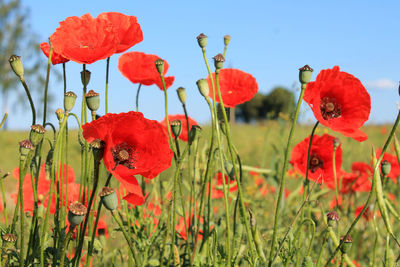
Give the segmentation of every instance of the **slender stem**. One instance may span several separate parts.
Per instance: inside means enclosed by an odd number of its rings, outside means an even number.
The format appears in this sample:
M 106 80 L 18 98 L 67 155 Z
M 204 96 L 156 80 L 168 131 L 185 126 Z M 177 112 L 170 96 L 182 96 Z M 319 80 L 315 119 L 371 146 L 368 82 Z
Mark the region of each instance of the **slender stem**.
M 4 124 L 8 116 L 8 114 L 6 111 L 5 115 L 4 115 L 2 120 L 0 124 L 0 127 L 1 129 Z
M 273 234 L 270 251 L 269 262 L 268 266 L 272 266 L 272 260 L 274 253 L 277 236 L 277 231 L 281 205 L 283 195 L 283 191 L 285 186 L 286 174 L 290 149 L 291 144 L 300 109 L 302 101 L 306 87 L 306 84 L 302 84 L 301 89 L 300 95 L 297 103 L 296 110 L 293 120 L 292 126 L 289 135 L 287 145 L 285 152 L 283 165 L 281 175 L 279 193 L 275 211 L 274 224 Z
M 3 210 L 5 225 L 8 226 L 8 219 L 7 208 L 6 201 L 7 203 L 4 189 L 4 182 L 3 184 L 4 177 L 0 177 L 0 185 L 2 196 L 3 206 Z
M 32 125 L 36 124 L 36 113 L 34 104 L 28 87 L 26 83 L 24 78 L 22 77 L 21 76 L 21 81 L 25 90 L 26 94 L 27 94 L 31 109 L 32 115 Z
M 63 68 L 63 85 L 64 95 L 66 92 L 67 85 L 66 81 L 67 83 L 66 78 L 66 64 L 64 63 L 62 64 Z
M 332 162 L 333 166 L 333 171 L 335 187 L 336 205 L 336 210 L 340 209 L 339 208 L 339 200 L 338 185 L 336 169 L 336 163 L 335 165 L 336 159 L 335 159 L 337 147 L 335 146 L 334 145 L 333 154 Z
M 68 242 L 71 238 L 74 230 L 75 229 L 70 227 L 68 232 L 65 238 L 64 239 L 62 246 L 62 250 L 61 254 L 60 265 L 58 266 L 64 266 L 64 262 L 65 258 L 66 250 Z
M 318 127 L 319 123 L 319 121 L 317 121 L 314 126 L 311 132 L 309 142 L 307 153 L 307 157 L 306 172 L 305 183 L 307 195 L 309 194 L 310 194 L 309 189 L 309 174 L 310 162 L 310 158 L 312 143 L 315 132 L 317 127 Z M 304 199 L 306 195 L 304 194 L 303 193 Z M 303 215 L 302 216 L 303 218 Z
M 139 83 L 136 94 L 136 112 L 139 112 L 139 98 L 140 90 L 142 85 L 143 84 Z
M 24 233 L 25 228 L 24 221 L 25 223 L 24 216 L 25 218 L 24 212 L 23 191 L 24 178 L 25 174 L 24 169 L 24 159 L 20 158 L 19 171 L 19 195 L 18 193 L 20 200 L 20 238 L 19 236 L 20 242 L 20 266 L 24 266 L 25 255 L 24 254 L 24 238 L 25 234 Z
M 50 42 L 50 50 L 48 59 L 47 70 L 45 85 L 44 92 L 44 101 L 43 120 L 43 124 L 41 125 L 45 125 L 46 121 L 47 109 L 47 101 L 48 89 L 50 73 L 51 61 L 52 56 L 53 52 L 53 49 Z
M 110 57 L 107 58 L 106 69 L 106 78 L 105 95 L 105 114 L 109 113 L 108 112 L 108 96 L 109 80 L 109 69 Z

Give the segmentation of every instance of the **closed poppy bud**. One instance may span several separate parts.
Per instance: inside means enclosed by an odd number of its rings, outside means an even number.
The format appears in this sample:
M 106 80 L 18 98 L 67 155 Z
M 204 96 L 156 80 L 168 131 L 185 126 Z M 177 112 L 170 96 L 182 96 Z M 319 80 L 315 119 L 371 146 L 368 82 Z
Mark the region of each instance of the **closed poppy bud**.
M 332 211 L 327 214 L 327 219 L 328 225 L 329 227 L 333 227 L 336 226 L 337 222 L 339 221 L 339 217 L 336 211 Z
M 339 138 L 336 138 L 333 140 L 334 148 L 337 149 L 341 143 Z
M 181 87 L 180 86 L 177 90 L 178 97 L 181 103 L 184 104 L 186 103 L 186 92 L 185 88 Z
M 381 163 L 381 170 L 383 175 L 386 176 L 390 173 L 391 169 L 391 163 L 389 161 L 385 160 L 384 159 Z
M 218 54 L 212 59 L 214 59 L 214 63 L 216 71 L 217 71 L 223 68 L 223 64 L 225 61 L 225 59 L 223 55 L 222 54 Z
M 202 129 L 199 125 L 192 125 L 192 126 L 189 133 L 189 144 L 191 144 L 200 136 Z
M 162 75 L 163 75 L 164 71 L 164 60 L 159 58 L 160 59 L 158 59 L 155 61 L 155 65 L 159 74 Z
M 199 91 L 203 97 L 204 96 L 206 98 L 208 97 L 209 91 L 209 87 L 208 83 L 206 79 L 199 79 L 196 83 L 198 87 Z
M 60 108 L 58 108 L 55 113 L 56 113 L 57 118 L 60 122 L 63 118 L 64 116 L 64 110 Z
M 231 36 L 229 35 L 225 35 L 224 38 L 224 45 L 227 46 L 229 45 L 231 38 Z
M 27 139 L 20 142 L 19 141 L 20 149 L 19 147 L 20 156 L 22 157 L 26 157 L 29 153 L 29 152 L 33 150 L 34 148 L 33 144 L 28 140 Z
M 74 228 L 83 222 L 84 219 L 87 212 L 87 207 L 82 204 L 78 202 L 74 202 L 69 206 L 68 219 L 71 228 Z
M 179 137 L 181 133 L 182 129 L 182 122 L 179 120 L 173 120 L 171 123 L 171 129 L 175 139 Z
M 77 96 L 76 94 L 71 91 L 67 92 L 66 92 L 64 96 L 64 108 L 67 113 L 69 113 L 72 109 L 74 107 Z
M 22 80 L 23 78 L 24 72 L 24 68 L 20 56 L 14 55 L 13 55 L 9 58 L 9 62 L 12 69 L 17 76 Z
M 208 39 L 206 35 L 202 33 L 201 34 L 197 36 L 197 40 L 199 45 L 201 48 L 205 48 L 207 45 Z
M 105 187 L 104 187 L 100 193 L 99 195 L 101 198 L 103 204 L 108 210 L 112 211 L 116 209 L 118 205 L 118 199 L 116 194 L 113 188 Z
M 81 80 L 83 86 L 84 84 L 85 88 L 89 83 L 91 75 L 91 72 L 89 70 L 85 70 L 80 72 L 81 74 Z
M 301 68 L 299 68 L 299 79 L 301 84 L 306 84 L 310 82 L 312 75 L 313 69 L 307 65 L 306 65 Z
M 92 90 L 90 90 L 85 96 L 86 101 L 88 108 L 92 111 L 97 111 L 97 110 L 99 107 L 100 103 L 100 99 L 99 94 Z
M 44 134 L 46 130 L 45 129 L 42 125 L 37 124 L 31 126 L 30 136 L 29 138 L 31 143 L 35 146 L 39 144 L 42 141 Z
M 346 254 L 349 250 L 351 247 L 353 241 L 351 236 L 349 235 L 345 236 L 343 236 L 341 237 L 341 241 L 343 241 L 343 243 L 341 247 L 341 252 L 344 254 Z

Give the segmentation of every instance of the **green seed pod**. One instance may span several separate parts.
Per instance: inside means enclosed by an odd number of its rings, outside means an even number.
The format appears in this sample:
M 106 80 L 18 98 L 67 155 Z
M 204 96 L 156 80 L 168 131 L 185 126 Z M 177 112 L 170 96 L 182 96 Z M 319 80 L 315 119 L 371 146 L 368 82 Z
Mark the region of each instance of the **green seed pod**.
M 337 224 L 339 220 L 339 217 L 336 211 L 332 211 L 327 214 L 327 218 L 328 226 L 331 227 L 336 227 Z
M 306 256 L 306 258 L 305 256 L 302 262 L 302 265 L 300 266 L 305 267 L 313 267 L 315 266 L 311 257 L 310 256 Z
M 177 90 L 178 97 L 180 101 L 183 105 L 186 103 L 186 92 L 185 88 L 181 87 L 180 86 Z
M 227 46 L 229 45 L 231 38 L 231 36 L 229 35 L 225 35 L 224 38 L 224 45 Z
M 99 107 L 100 103 L 100 99 L 99 94 L 92 90 L 90 90 L 85 96 L 86 102 L 89 109 L 93 112 L 93 111 L 97 111 Z
M 91 75 L 91 72 L 88 70 L 84 70 L 86 71 L 82 71 L 80 72 L 81 76 L 81 81 L 83 86 L 86 87 L 89 83 Z
M 58 108 L 55 113 L 56 113 L 57 118 L 60 122 L 63 118 L 64 116 L 64 110 L 60 108 Z
M 219 73 L 219 70 L 223 68 L 223 64 L 225 61 L 225 59 L 223 55 L 222 54 L 218 54 L 213 58 L 214 60 L 214 65 L 217 73 L 218 71 Z
M 172 133 L 173 133 L 175 139 L 176 139 L 180 136 L 182 129 L 182 122 L 179 120 L 173 120 L 170 124 Z
M 341 252 L 344 254 L 346 254 L 350 249 L 353 241 L 350 235 L 346 235 L 348 236 L 342 236 L 341 238 L 341 242 L 343 239 L 343 243 L 341 247 Z
M 33 144 L 28 140 L 27 139 L 20 142 L 19 143 L 20 149 L 19 147 L 20 156 L 22 157 L 26 157 L 34 148 Z
M 181 266 L 180 263 L 180 256 L 178 248 L 175 244 L 173 247 L 174 262 L 174 266 L 176 267 L 180 267 Z
M 306 65 L 301 68 L 299 68 L 299 80 L 301 84 L 306 84 L 310 82 L 312 75 L 313 69 L 307 65 Z
M 46 131 L 44 127 L 42 125 L 36 124 L 37 125 L 32 125 L 31 128 L 29 139 L 31 143 L 35 146 L 37 146 L 42 140 Z
M 73 109 L 77 96 L 74 92 L 70 91 L 64 94 L 64 108 L 67 114 L 68 113 Z
M 107 209 L 111 211 L 115 210 L 118 206 L 118 198 L 114 190 L 114 189 L 108 187 L 104 187 L 100 193 L 99 195 L 101 198 L 103 204 Z
M 155 62 L 155 65 L 157 70 L 160 75 L 163 75 L 164 71 L 164 60 L 159 58 L 159 60 L 158 58 Z
M 208 39 L 206 35 L 202 33 L 201 34 L 197 36 L 197 40 L 200 47 L 203 49 L 207 46 Z
M 14 55 L 13 55 L 9 58 L 9 62 L 12 69 L 17 76 L 22 80 L 23 80 L 24 72 L 24 68 L 20 56 Z
M 190 146 L 197 138 L 199 138 L 202 131 L 202 128 L 198 125 L 192 125 L 192 126 L 189 133 L 189 142 Z
M 83 222 L 84 219 L 87 212 L 87 207 L 82 204 L 78 202 L 74 202 L 69 206 L 68 219 L 71 228 L 74 228 Z
M 198 87 L 198 89 L 200 93 L 203 97 L 208 98 L 209 92 L 209 87 L 208 83 L 206 79 L 199 79 L 196 83 Z
M 381 171 L 382 173 L 385 177 L 390 173 L 391 169 L 391 163 L 389 161 L 385 160 L 384 159 L 381 163 Z

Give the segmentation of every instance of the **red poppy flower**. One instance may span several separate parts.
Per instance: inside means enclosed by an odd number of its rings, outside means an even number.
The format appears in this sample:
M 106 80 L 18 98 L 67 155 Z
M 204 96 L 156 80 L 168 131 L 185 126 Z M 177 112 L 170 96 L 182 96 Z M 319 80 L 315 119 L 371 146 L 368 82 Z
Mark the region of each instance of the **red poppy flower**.
M 371 107 L 371 103 L 370 96 L 365 88 L 357 78 L 350 74 L 345 72 L 341 72 L 337 65 L 332 69 L 322 70 L 317 76 L 316 81 L 308 83 L 304 96 L 304 100 L 309 104 L 316 118 L 319 122 L 335 131 L 339 132 L 358 141 L 365 141 L 369 137 L 364 133 L 358 129 L 368 120 Z
M 109 21 L 101 18 L 93 18 L 90 14 L 86 14 L 80 17 L 69 17 L 60 23 L 60 27 L 57 28 L 55 33 L 50 36 L 50 41 L 53 47 L 55 53 L 59 54 L 66 58 L 78 63 L 85 64 L 90 64 L 96 61 L 107 58 L 114 54 L 120 42 L 117 31 Z
M 181 217 L 179 217 L 178 224 L 176 224 L 175 229 L 175 231 L 179 233 L 181 237 L 185 240 L 187 240 L 187 230 L 185 227 L 185 220 L 183 216 Z M 187 226 L 189 230 L 189 235 L 193 229 L 192 223 L 193 225 L 193 219 L 188 217 L 188 212 L 186 212 L 186 226 Z M 203 232 L 204 231 L 200 230 L 198 236 L 198 238 L 200 241 L 203 237 Z M 204 218 L 202 217 L 200 217 L 200 223 L 203 224 L 204 222 Z M 203 228 L 202 226 L 201 229 Z
M 147 178 L 151 179 L 155 177 L 170 166 L 173 154 L 170 148 L 167 136 L 161 125 L 156 121 L 144 118 L 142 113 L 132 111 L 127 113 L 113 114 L 107 114 L 94 121 L 83 125 L 83 136 L 90 144 L 94 139 L 99 139 L 105 142 L 105 146 L 103 158 L 104 163 L 109 172 L 124 185 L 129 194 L 123 198 L 132 204 L 139 205 L 144 204 L 144 198 L 140 187 L 134 175 L 141 175 Z
M 51 60 L 53 65 L 64 63 L 68 62 L 70 60 L 66 58 L 65 58 L 61 55 L 56 53 L 53 51 Z M 49 57 L 50 49 L 50 45 L 46 42 L 44 42 L 40 44 L 40 47 L 43 53 L 48 57 Z
M 123 52 L 127 50 L 136 44 L 143 41 L 143 34 L 139 24 L 137 22 L 137 18 L 134 16 L 129 16 L 121 13 L 115 12 L 106 12 L 99 14 L 98 18 L 108 20 L 117 31 L 118 36 L 120 41 L 116 49 L 115 53 L 119 53 Z
M 352 164 L 352 173 L 346 174 L 342 182 L 342 187 L 341 192 L 345 194 L 356 192 L 368 192 L 372 189 L 372 184 L 371 182 L 372 178 L 373 170 L 371 166 L 365 163 L 361 162 L 356 162 Z
M 219 76 L 219 83 L 221 94 L 223 101 L 225 107 L 234 107 L 252 99 L 258 90 L 258 85 L 256 79 L 250 74 L 242 71 L 238 69 L 221 69 Z M 207 78 L 209 85 L 209 97 L 213 97 L 211 80 L 209 75 Z M 216 102 L 220 103 L 220 101 L 217 92 L 215 92 L 216 96 Z M 215 83 L 215 73 L 213 73 L 213 78 Z
M 218 199 L 224 197 L 223 184 L 222 174 L 220 171 L 216 176 L 216 185 L 212 184 L 211 189 L 211 197 L 214 199 Z M 237 191 L 238 188 L 235 180 L 229 180 L 231 179 L 227 176 L 229 175 L 225 175 L 225 182 L 226 184 L 229 188 L 229 192 L 233 192 Z
M 139 83 L 143 85 L 149 86 L 154 84 L 158 86 L 163 91 L 163 87 L 160 75 L 156 69 L 155 62 L 159 57 L 155 55 L 150 54 L 146 54 L 142 52 L 129 52 L 122 55 L 119 59 L 118 64 L 118 68 L 122 75 L 128 79 L 133 83 Z M 164 71 L 163 73 L 166 85 L 167 90 L 173 83 L 174 81 L 174 76 L 165 77 L 165 75 L 169 68 L 169 64 L 164 60 Z
M 314 135 L 311 147 L 309 171 L 308 176 L 310 180 L 316 181 L 319 183 L 325 182 L 334 184 L 333 167 L 332 159 L 334 146 L 333 142 L 335 138 L 327 133 L 322 136 Z M 290 162 L 293 166 L 294 170 L 303 176 L 306 177 L 307 159 L 307 154 L 310 137 L 307 137 L 293 148 Z M 342 150 L 340 145 L 336 150 L 335 161 L 337 173 L 339 172 L 342 161 Z
M 185 115 L 179 115 L 168 115 L 168 117 L 170 124 L 173 120 L 177 120 L 181 121 L 182 125 L 181 126 L 181 133 L 179 137 L 180 140 L 187 142 L 188 140 L 188 133 L 186 119 Z M 189 117 L 188 116 L 189 126 L 189 131 L 193 125 L 198 125 L 198 123 L 193 119 Z M 166 121 L 165 117 L 160 123 L 163 125 L 165 130 L 167 131 Z
M 397 179 L 400 175 L 400 169 L 397 157 L 387 152 L 385 152 L 385 153 L 382 160 L 383 161 L 385 160 L 389 162 L 391 166 L 391 169 L 388 175 L 389 179 L 390 177 L 394 183 L 397 183 Z M 382 149 L 378 149 L 376 153 L 378 159 L 382 152 Z

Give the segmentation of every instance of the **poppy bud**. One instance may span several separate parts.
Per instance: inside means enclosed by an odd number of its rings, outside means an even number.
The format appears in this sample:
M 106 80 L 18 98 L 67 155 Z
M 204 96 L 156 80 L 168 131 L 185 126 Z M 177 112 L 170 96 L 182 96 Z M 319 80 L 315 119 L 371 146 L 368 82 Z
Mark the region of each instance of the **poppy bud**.
M 14 55 L 13 55 L 9 58 L 9 62 L 12 69 L 17 76 L 22 80 L 23 78 L 24 72 L 24 68 L 20 56 Z
M 99 139 L 94 139 L 90 144 L 91 148 L 92 146 L 93 154 L 95 162 L 100 162 L 101 158 L 102 159 L 104 152 L 105 142 Z
M 116 194 L 113 188 L 105 187 L 104 187 L 100 193 L 99 195 L 101 198 L 103 204 L 108 210 L 112 211 L 116 209 L 118 205 L 118 199 Z
M 301 68 L 299 68 L 299 79 L 301 84 L 306 84 L 310 82 L 313 70 L 312 68 L 307 65 L 306 65 Z
M 34 148 L 33 144 L 28 140 L 27 139 L 20 142 L 19 141 L 20 149 L 19 147 L 20 156 L 22 157 L 26 157 L 29 153 L 29 152 L 33 150 Z
M 175 139 L 179 137 L 181 133 L 182 127 L 182 122 L 179 120 L 173 120 L 170 125 L 171 125 L 171 129 Z
M 77 96 L 76 94 L 71 91 L 64 93 L 64 108 L 67 114 L 68 113 L 72 110 L 73 106 L 74 107 Z
M 159 74 L 162 75 L 164 71 L 164 60 L 159 58 L 159 60 L 158 58 L 155 62 L 155 65 Z
M 199 79 L 196 83 L 198 87 L 198 89 L 200 93 L 203 97 L 207 98 L 209 93 L 209 87 L 208 83 L 206 79 Z
M 337 149 L 341 143 L 339 138 L 335 138 L 333 141 L 334 148 Z
M 200 136 L 202 129 L 199 125 L 192 125 L 192 126 L 189 133 L 189 144 L 191 144 Z
M 178 97 L 180 101 L 183 105 L 186 103 L 186 92 L 185 88 L 181 87 L 180 86 L 177 90 Z
M 97 111 L 97 110 L 99 107 L 100 103 L 100 99 L 99 94 L 92 90 L 90 90 L 85 96 L 86 102 L 89 109 L 93 112 Z
M 42 141 L 44 134 L 46 131 L 44 127 L 42 125 L 36 124 L 37 125 L 32 125 L 31 128 L 29 139 L 31 143 L 35 146 L 39 144 Z
M 381 163 L 381 171 L 384 176 L 386 176 L 390 173 L 391 169 L 391 163 L 389 161 L 385 160 L 384 159 Z
M 231 38 L 231 36 L 229 35 L 225 35 L 224 38 L 224 45 L 227 46 L 229 45 Z
M 349 250 L 351 247 L 353 241 L 350 235 L 346 235 L 348 236 L 343 236 L 341 237 L 341 241 L 343 241 L 343 243 L 341 247 L 341 252 L 344 254 L 346 254 Z
M 64 110 L 60 108 L 58 108 L 55 113 L 56 113 L 57 118 L 60 122 L 63 118 L 64 116 Z
M 222 54 L 218 54 L 213 58 L 214 60 L 214 64 L 216 71 L 218 71 L 223 68 L 223 64 L 225 61 L 225 59 L 223 55 Z
M 208 39 L 206 35 L 202 33 L 201 34 L 197 36 L 197 40 L 200 47 L 203 49 L 207 46 Z
M 333 227 L 336 226 L 337 222 L 339 221 L 339 217 L 336 211 L 332 211 L 327 214 L 327 219 L 328 225 L 329 227 Z
M 74 228 L 83 222 L 85 216 L 87 212 L 87 207 L 82 204 L 78 202 L 74 202 L 69 206 L 68 219 L 71 228 Z
M 81 74 L 81 81 L 83 86 L 86 87 L 89 83 L 91 75 L 91 72 L 89 70 L 85 70 L 80 72 Z

